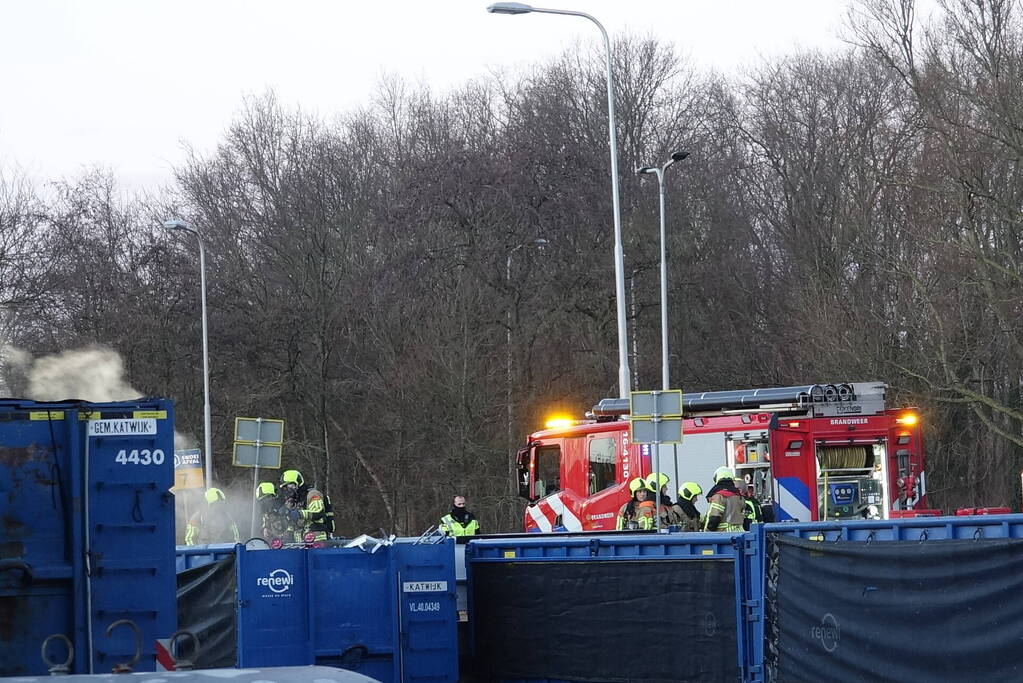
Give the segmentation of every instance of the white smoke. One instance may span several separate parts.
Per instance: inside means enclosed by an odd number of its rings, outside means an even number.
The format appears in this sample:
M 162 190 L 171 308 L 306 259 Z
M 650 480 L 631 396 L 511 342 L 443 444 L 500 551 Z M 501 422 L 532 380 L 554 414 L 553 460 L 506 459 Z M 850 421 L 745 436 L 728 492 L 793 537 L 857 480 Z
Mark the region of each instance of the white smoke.
M 4 354 L 7 358 L 8 370 L 22 375 L 26 383 L 25 390 L 28 398 L 41 401 L 78 400 L 93 402 L 104 402 L 128 400 L 140 398 L 143 394 L 125 381 L 123 361 L 117 352 L 107 347 L 97 345 L 33 359 L 27 352 L 7 346 Z
M 198 440 L 193 435 L 186 433 L 182 433 L 175 431 L 174 445 L 175 451 L 194 449 L 199 447 Z
M 5 345 L 0 348 L 0 396 L 7 397 L 13 397 L 22 392 L 26 374 L 33 360 L 30 354 L 13 346 Z
M 12 390 L 20 390 L 28 398 L 41 401 L 78 400 L 93 402 L 104 402 L 130 400 L 142 397 L 142 393 L 130 385 L 124 377 L 124 364 L 119 354 L 109 347 L 96 345 L 35 358 L 27 351 L 11 346 L 0 347 L 0 375 L 6 382 L 0 381 L 4 396 L 12 395 Z M 196 437 L 175 431 L 175 450 L 181 450 L 199 447 Z

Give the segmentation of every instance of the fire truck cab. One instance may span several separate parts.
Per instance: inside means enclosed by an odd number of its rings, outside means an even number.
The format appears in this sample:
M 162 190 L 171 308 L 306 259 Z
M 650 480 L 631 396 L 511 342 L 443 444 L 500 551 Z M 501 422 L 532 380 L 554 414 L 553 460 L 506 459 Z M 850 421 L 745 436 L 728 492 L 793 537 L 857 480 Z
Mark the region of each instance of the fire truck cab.
M 630 499 L 629 480 L 659 471 L 670 477 L 669 496 L 674 500 L 681 482 L 693 481 L 709 492 L 714 470 L 725 464 L 733 469 L 737 485 L 744 481 L 776 520 L 877 519 L 910 515 L 926 506 L 924 459 L 918 414 L 912 409 L 888 409 L 885 404 L 885 385 L 879 381 L 685 394 L 682 444 L 661 444 L 657 454 L 649 444 L 631 444 L 627 399 L 603 399 L 582 421 L 533 433 L 518 454 L 519 494 L 528 501 L 524 516 L 524 529 L 537 532 L 607 530 L 616 527 L 618 510 Z M 705 498 L 696 506 L 705 511 Z

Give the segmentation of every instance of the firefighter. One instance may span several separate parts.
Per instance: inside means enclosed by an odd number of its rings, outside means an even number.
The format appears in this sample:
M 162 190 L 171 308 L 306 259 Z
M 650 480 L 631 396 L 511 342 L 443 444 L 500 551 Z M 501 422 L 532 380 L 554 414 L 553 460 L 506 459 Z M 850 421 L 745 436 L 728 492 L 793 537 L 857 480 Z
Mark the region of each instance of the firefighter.
M 276 486 L 271 482 L 261 482 L 256 489 L 256 503 L 261 515 L 262 525 L 262 535 L 269 543 L 278 540 L 283 544 L 285 538 L 289 541 L 294 538 L 294 530 L 290 527 L 288 515 L 277 495 Z
M 673 502 L 670 498 L 668 487 L 670 480 L 666 474 L 660 473 L 652 473 L 645 478 L 646 486 L 654 493 L 650 497 L 656 504 L 656 491 L 660 488 L 660 516 L 662 525 L 667 526 L 675 523 L 672 511 Z
M 480 525 L 474 514 L 467 510 L 465 496 L 455 495 L 453 499 L 453 506 L 450 512 L 442 517 L 439 527 L 440 531 L 449 536 L 471 536 L 480 533 Z
M 716 469 L 713 476 L 714 485 L 708 493 L 707 498 L 710 505 L 705 520 L 704 531 L 740 532 L 744 531 L 745 511 L 744 499 L 734 484 L 734 476 L 730 468 L 723 466 Z
M 742 494 L 744 502 L 744 529 L 748 531 L 753 524 L 763 523 L 764 519 L 764 514 L 760 502 L 756 499 L 755 494 L 754 486 L 752 482 L 744 482 Z
M 295 540 L 301 542 L 317 542 L 329 540 L 334 531 L 334 513 L 329 497 L 305 483 L 302 474 L 296 470 L 286 470 L 281 476 L 279 489 L 284 498 L 288 517 L 295 526 Z
M 618 514 L 616 530 L 635 529 L 649 530 L 654 528 L 654 502 L 649 499 L 652 492 L 644 478 L 637 477 L 630 481 L 629 486 L 632 497 L 629 502 L 622 506 Z
M 226 496 L 220 488 L 210 488 L 205 493 L 205 506 L 201 508 L 191 516 L 186 525 L 185 544 L 192 545 L 231 541 L 235 543 L 240 543 L 240 534 L 237 526 L 231 517 L 226 504 Z
M 698 531 L 703 527 L 704 520 L 694 503 L 703 492 L 702 488 L 696 482 L 684 482 L 678 491 L 678 500 L 672 508 L 673 519 L 672 523 L 680 525 L 683 531 Z

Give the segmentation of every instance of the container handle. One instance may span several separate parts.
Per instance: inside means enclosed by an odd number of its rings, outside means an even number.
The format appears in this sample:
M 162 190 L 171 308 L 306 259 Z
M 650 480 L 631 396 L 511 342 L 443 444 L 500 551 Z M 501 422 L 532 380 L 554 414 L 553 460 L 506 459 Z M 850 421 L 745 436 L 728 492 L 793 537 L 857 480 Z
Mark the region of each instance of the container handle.
M 41 657 L 44 663 L 48 667 L 48 671 L 51 676 L 61 676 L 68 675 L 74 656 L 74 646 L 68 637 L 61 633 L 54 633 L 49 636 L 42 642 L 41 649 Z M 48 644 L 55 639 L 62 640 L 66 646 L 67 652 L 66 659 L 61 663 L 51 660 L 47 654 Z
M 23 585 L 28 585 L 32 583 L 34 579 L 34 575 L 31 566 L 23 560 L 19 559 L 2 559 L 0 562 L 0 571 L 4 572 L 11 571 L 17 571 L 21 573 L 21 581 Z
M 169 648 L 175 659 L 175 670 L 184 671 L 189 671 L 193 669 L 195 660 L 197 659 L 200 648 L 200 644 L 196 635 L 192 631 L 181 629 L 172 634 L 169 640 Z M 180 649 L 180 641 L 183 639 L 190 639 L 192 643 L 192 648 L 189 657 L 179 656 L 175 653 Z
M 135 622 L 127 619 L 120 619 L 110 624 L 106 630 L 106 636 L 110 637 L 113 630 L 119 626 L 124 625 L 129 627 L 133 630 L 135 638 L 135 650 L 133 658 L 129 662 L 116 664 L 112 669 L 112 673 L 119 674 L 128 673 L 132 673 L 133 667 L 139 660 L 141 656 L 141 645 L 142 637 L 141 630 Z

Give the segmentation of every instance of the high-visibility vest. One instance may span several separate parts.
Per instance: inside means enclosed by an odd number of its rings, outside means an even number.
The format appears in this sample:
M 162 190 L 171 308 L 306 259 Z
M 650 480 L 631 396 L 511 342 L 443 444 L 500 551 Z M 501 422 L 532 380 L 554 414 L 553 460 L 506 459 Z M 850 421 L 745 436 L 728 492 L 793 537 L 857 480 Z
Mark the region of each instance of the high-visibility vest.
M 460 523 L 449 514 L 442 517 L 440 528 L 442 532 L 450 536 L 468 536 L 475 535 L 479 529 L 479 523 L 475 518 L 464 525 Z
M 763 520 L 761 507 L 758 502 L 752 499 L 746 498 L 744 502 L 745 506 L 745 516 L 751 524 L 761 523 Z

